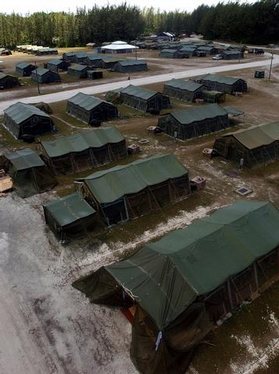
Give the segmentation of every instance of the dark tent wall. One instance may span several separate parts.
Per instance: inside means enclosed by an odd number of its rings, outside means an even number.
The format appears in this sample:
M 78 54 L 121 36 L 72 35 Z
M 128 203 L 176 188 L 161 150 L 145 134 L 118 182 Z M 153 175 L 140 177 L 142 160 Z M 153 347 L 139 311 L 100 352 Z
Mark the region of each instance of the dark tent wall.
M 101 56 L 95 55 L 90 55 L 90 53 L 87 57 L 86 62 L 85 60 L 86 65 L 90 67 L 91 68 L 102 68 L 103 66 L 103 60 Z
M 73 286 L 85 294 L 94 303 L 127 308 L 134 305 L 136 310 L 132 330 L 131 357 L 137 369 L 143 373 L 155 374 L 184 373 L 189 365 L 192 351 L 215 325 L 228 317 L 228 313 L 236 312 L 243 303 L 254 299 L 279 277 L 279 211 L 268 202 L 248 201 L 238 201 L 232 205 L 221 209 L 181 230 L 177 230 L 165 236 L 161 240 L 148 244 L 129 258 L 102 268 L 74 282 Z
M 169 97 L 158 92 L 131 85 L 120 90 L 120 97 L 124 104 L 145 112 L 159 111 L 163 109 L 171 108 Z
M 23 149 L 12 152 L 6 152 L 4 155 L 5 162 L 2 166 L 9 174 L 13 178 L 17 192 L 21 197 L 26 197 L 52 189 L 57 183 L 55 177 L 47 167 L 40 157 L 31 149 L 27 148 L 28 149 Z
M 36 66 L 30 63 L 22 62 L 16 64 L 16 70 L 17 74 L 21 75 L 22 76 L 30 76 L 33 70 L 36 69 Z
M 188 172 L 184 166 L 172 155 L 158 155 L 149 158 L 135 161 L 127 165 L 115 167 L 104 171 L 98 172 L 81 179 L 82 184 L 81 189 L 84 197 L 93 204 L 94 208 L 99 211 L 107 225 L 111 225 L 141 216 L 157 210 L 170 203 L 173 203 L 184 198 L 190 194 L 190 186 Z
M 86 132 L 81 132 L 74 135 L 58 138 L 52 141 L 45 141 L 41 142 L 41 146 L 42 156 L 45 161 L 54 172 L 56 174 L 61 174 L 79 172 L 87 169 L 91 169 L 127 157 L 127 149 L 125 139 L 117 129 L 112 127 L 107 127 L 90 130 Z
M 53 131 L 53 123 L 51 118 L 46 113 L 32 105 L 18 102 L 18 103 L 12 105 L 8 108 L 4 110 L 4 125 L 6 128 L 15 138 L 20 139 L 25 135 L 30 135 L 35 136 L 40 135 L 44 133 Z
M 75 117 L 88 124 L 93 125 L 100 125 L 101 122 L 109 120 L 118 117 L 118 111 L 117 107 L 110 103 L 93 96 L 87 95 L 82 93 L 78 93 L 78 94 L 71 98 L 67 102 L 67 113 Z
M 40 83 L 50 83 L 61 82 L 61 80 L 60 75 L 56 72 L 52 71 L 48 69 L 42 68 L 38 68 L 34 70 L 33 70 L 31 74 L 31 77 L 33 81 Z
M 204 105 L 197 108 L 193 108 L 186 110 L 178 110 L 173 112 L 158 119 L 158 126 L 162 131 L 171 136 L 179 139 L 184 140 L 201 136 L 214 132 L 222 130 L 231 126 L 227 111 L 217 104 L 207 104 L 209 105 Z
M 230 77 L 227 77 L 219 75 L 217 75 L 209 74 L 199 79 L 197 79 L 197 81 L 205 86 L 209 90 L 213 90 L 223 92 L 229 94 L 233 94 L 236 92 L 247 92 L 247 82 L 242 79 Z
M 189 101 L 193 102 L 197 99 L 202 99 L 203 97 L 203 91 L 206 87 L 203 85 L 190 80 L 186 81 L 178 79 L 172 79 L 164 84 L 164 94 L 171 97 L 181 100 L 185 101 Z
M 244 166 L 251 167 L 265 163 L 268 163 L 274 161 L 279 160 L 279 122 L 256 126 L 246 129 L 241 130 L 228 134 L 216 139 L 213 147 L 217 154 L 223 157 L 239 164 L 241 159 L 243 158 Z
M 52 60 L 48 61 L 47 65 L 47 69 L 58 73 L 60 71 L 66 71 L 68 69 L 69 63 L 66 62 L 66 61 L 59 59 L 54 59 L 56 60 Z
M 77 193 L 73 193 L 57 200 L 51 202 L 43 206 L 45 219 L 46 223 L 56 236 L 56 237 L 62 241 L 76 237 L 86 233 L 94 228 L 96 211 Z
M 20 85 L 18 78 L 11 75 L 5 74 L 1 72 L 0 73 L 0 89 L 7 89 L 15 87 Z

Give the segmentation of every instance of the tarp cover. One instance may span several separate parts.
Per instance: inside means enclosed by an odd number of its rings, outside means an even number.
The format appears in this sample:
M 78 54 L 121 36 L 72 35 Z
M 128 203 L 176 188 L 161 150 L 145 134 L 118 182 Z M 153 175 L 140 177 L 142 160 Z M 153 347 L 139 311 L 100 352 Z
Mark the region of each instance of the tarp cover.
M 68 225 L 82 219 L 90 216 L 96 213 L 96 212 L 77 192 L 72 194 L 51 202 L 44 206 L 45 210 L 49 212 L 50 214 L 61 227 Z
M 27 148 L 25 149 L 9 152 L 4 153 L 4 155 L 12 164 L 15 170 L 18 171 L 29 169 L 37 167 L 45 166 L 44 162 L 42 160 L 38 155 L 38 154 L 31 149 Z
M 148 245 L 126 260 L 105 267 L 119 285 L 129 292 L 145 312 L 151 316 L 159 330 L 164 329 L 182 313 L 195 300 L 197 296 L 206 294 L 223 284 L 229 277 L 240 272 L 246 268 L 258 258 L 268 253 L 279 246 L 279 211 L 268 202 L 246 201 L 239 201 L 228 207 L 220 209 L 210 216 L 196 222 L 184 229 L 175 231 L 156 242 Z
M 268 145 L 276 141 L 279 141 L 279 122 L 271 123 L 254 126 L 250 128 L 237 131 L 233 133 L 227 134 L 223 137 L 232 136 L 236 139 L 248 149 L 254 149 L 266 145 Z
M 91 96 L 80 92 L 68 100 L 68 102 L 72 103 L 88 111 L 92 110 L 93 109 L 99 105 L 104 102 L 108 104 L 108 105 L 112 105 L 109 103 L 105 102 L 105 101 L 93 96 Z
M 211 104 L 207 105 L 204 105 L 197 108 L 193 108 L 184 110 L 179 110 L 173 111 L 170 115 L 174 117 L 178 122 L 184 125 L 187 125 L 192 123 L 201 121 L 212 118 L 215 118 L 219 116 L 223 116 L 227 115 L 227 111 L 223 108 L 217 104 Z
M 169 87 L 177 88 L 181 90 L 186 90 L 191 92 L 195 92 L 195 91 L 200 89 L 204 87 L 204 85 L 190 80 L 184 81 L 186 80 L 177 79 L 173 79 L 165 83 L 166 86 L 171 86 Z
M 73 135 L 61 137 L 51 141 L 42 141 L 42 145 L 46 152 L 49 157 L 52 158 L 62 156 L 67 154 L 74 153 L 82 152 L 88 149 L 93 148 L 99 148 L 107 144 L 111 144 L 120 142 L 124 140 L 124 138 L 117 128 L 113 127 L 96 128 L 86 132 L 82 132 Z
M 49 115 L 44 112 L 33 105 L 32 105 L 19 102 L 12 105 L 6 109 L 4 111 L 5 115 L 9 116 L 16 124 L 20 124 L 28 119 L 34 115 L 40 116 L 41 117 L 50 118 Z
M 126 195 L 136 193 L 146 188 L 146 187 L 158 184 L 173 178 L 177 178 L 189 173 L 184 166 L 178 161 L 174 155 L 157 155 L 148 158 L 135 161 L 127 165 L 114 167 L 110 169 L 94 173 L 83 179 L 89 189 L 99 203 L 108 203 L 113 202 Z
M 121 89 L 120 92 L 131 96 L 138 97 L 144 100 L 148 100 L 158 93 L 158 92 L 147 89 L 144 88 L 131 85 Z

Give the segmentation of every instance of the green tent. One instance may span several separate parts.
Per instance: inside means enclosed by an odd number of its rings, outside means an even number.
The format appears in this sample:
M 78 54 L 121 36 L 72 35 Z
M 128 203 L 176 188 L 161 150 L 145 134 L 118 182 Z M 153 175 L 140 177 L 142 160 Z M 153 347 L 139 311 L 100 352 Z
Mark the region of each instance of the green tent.
M 96 211 L 77 193 L 73 193 L 57 200 L 51 202 L 43 206 L 46 223 L 48 224 L 50 228 L 61 241 L 71 237 L 84 233 L 93 228 L 94 224 L 95 216 Z
M 84 186 L 85 196 L 95 201 L 96 209 L 101 211 L 108 225 L 122 221 L 137 217 L 150 211 L 155 210 L 166 204 L 177 200 L 188 195 L 190 191 L 188 172 L 184 166 L 178 161 L 174 155 L 158 155 L 138 160 L 126 165 L 117 166 L 107 170 L 96 172 L 81 180 Z
M 168 96 L 176 98 L 180 100 L 184 100 L 193 102 L 197 99 L 202 99 L 203 97 L 203 93 L 202 93 L 205 88 L 203 85 L 198 83 L 194 81 L 189 80 L 187 81 L 179 79 L 172 79 L 164 84 L 164 94 L 168 95 Z
M 214 74 L 208 74 L 196 80 L 198 81 L 198 82 L 204 85 L 210 90 L 214 90 L 230 94 L 232 94 L 235 92 L 247 92 L 247 83 L 243 79 L 225 76 Z
M 3 168 L 9 173 L 13 179 L 15 183 L 16 188 L 20 196 L 25 197 L 48 190 L 52 188 L 56 185 L 56 181 L 53 175 L 47 167 L 41 158 L 30 148 L 9 152 L 4 153 L 4 163 Z
M 228 112 L 222 107 L 217 104 L 210 104 L 188 109 L 176 110 L 167 115 L 163 116 L 158 119 L 158 126 L 163 131 L 169 135 L 182 140 L 202 136 L 209 133 L 219 131 L 231 126 L 228 116 Z
M 221 156 L 239 163 L 242 158 L 244 161 L 244 165 L 248 167 L 272 161 L 273 160 L 279 160 L 279 122 L 274 123 L 270 123 L 251 127 L 247 129 L 242 129 L 233 133 L 226 134 L 216 139 L 213 148 Z
M 210 216 L 195 222 L 185 229 L 177 230 L 167 235 L 157 242 L 148 244 L 126 260 L 101 268 L 97 271 L 75 282 L 73 286 L 86 294 L 92 302 L 123 307 L 135 305 L 136 309 L 133 325 L 131 355 L 136 366 L 142 373 L 185 373 L 183 361 L 191 350 L 204 337 L 217 321 L 224 319 L 245 301 L 253 299 L 279 271 L 278 265 L 279 255 L 279 210 L 267 202 L 249 201 L 238 201 L 232 205 L 218 210 Z
M 4 110 L 4 124 L 7 129 L 15 138 L 20 139 L 25 135 L 30 135 L 35 136 L 40 135 L 44 133 L 53 131 L 53 124 L 52 120 L 48 114 L 33 105 L 32 105 L 19 102 L 12 105 Z
M 98 166 L 127 157 L 127 151 L 125 139 L 116 127 L 103 127 L 81 132 L 73 135 L 60 137 L 50 141 L 41 141 L 41 149 L 46 161 L 56 173 L 75 172 Z
M 112 68 L 113 71 L 124 73 L 129 73 L 141 71 L 147 71 L 148 69 L 147 64 L 145 61 L 139 60 L 123 60 L 125 61 L 120 61 L 115 64 Z

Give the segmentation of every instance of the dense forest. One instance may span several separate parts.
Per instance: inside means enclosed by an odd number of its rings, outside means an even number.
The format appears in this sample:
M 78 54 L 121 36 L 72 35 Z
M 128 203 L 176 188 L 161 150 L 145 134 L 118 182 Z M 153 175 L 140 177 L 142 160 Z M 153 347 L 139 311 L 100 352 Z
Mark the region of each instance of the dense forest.
M 17 14 L 0 14 L 0 46 L 13 47 L 18 44 L 30 43 L 50 46 L 65 47 L 84 45 L 88 42 L 102 43 L 106 41 L 121 40 L 130 41 L 143 34 L 156 33 L 162 31 L 168 31 L 177 34 L 188 34 L 194 32 L 203 34 L 206 39 L 228 40 L 243 43 L 267 44 L 279 41 L 279 0 L 262 0 L 251 4 L 240 4 L 236 1 L 227 3 L 220 2 L 215 6 L 201 5 L 191 13 L 177 11 L 169 12 L 162 12 L 153 8 L 141 10 L 134 6 L 129 6 L 125 3 L 119 6 L 108 5 L 101 7 L 95 5 L 92 9 L 78 8 L 75 13 L 66 12 L 52 13 L 39 12 L 25 15 Z

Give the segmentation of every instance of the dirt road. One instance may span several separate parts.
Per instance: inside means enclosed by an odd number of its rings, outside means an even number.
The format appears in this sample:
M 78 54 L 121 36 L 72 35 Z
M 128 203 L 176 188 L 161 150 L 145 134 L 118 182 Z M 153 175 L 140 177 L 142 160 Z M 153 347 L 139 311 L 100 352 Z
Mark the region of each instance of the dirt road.
M 270 59 L 263 60 L 244 63 L 239 63 L 223 65 L 218 65 L 211 67 L 178 71 L 173 73 L 161 74 L 134 79 L 109 83 L 94 86 L 75 89 L 60 92 L 37 96 L 27 97 L 20 99 L 21 102 L 30 103 L 35 103 L 39 101 L 42 101 L 46 103 L 50 103 L 69 99 L 71 97 L 79 92 L 82 92 L 86 94 L 93 94 L 102 93 L 120 88 L 131 84 L 139 86 L 163 82 L 174 78 L 178 79 L 183 78 L 188 78 L 203 75 L 209 73 L 227 72 L 236 70 L 245 69 L 268 66 L 270 65 Z M 4 109 L 19 101 L 18 99 L 9 99 L 0 103 L 0 114 L 2 114 Z M 279 55 L 274 55 L 273 62 L 273 66 L 279 64 Z M 265 56 L 269 56 L 267 52 Z

